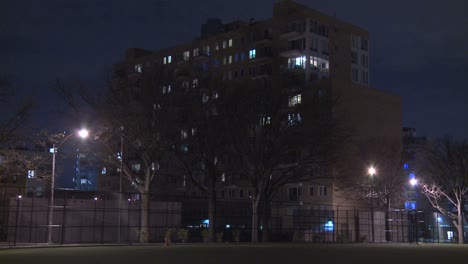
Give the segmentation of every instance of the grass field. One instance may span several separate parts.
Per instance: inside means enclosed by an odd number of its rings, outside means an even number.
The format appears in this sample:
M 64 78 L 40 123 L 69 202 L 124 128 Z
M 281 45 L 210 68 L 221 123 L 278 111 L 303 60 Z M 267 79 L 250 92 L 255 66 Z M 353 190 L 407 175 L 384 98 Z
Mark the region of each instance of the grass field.
M 167 248 L 161 245 L 139 246 L 114 246 L 45 248 L 30 248 L 4 249 L 0 250 L 0 264 L 44 263 L 51 264 L 59 263 L 70 264 L 119 263 L 144 264 L 148 263 L 155 264 L 163 263 L 186 264 L 225 264 L 234 263 L 238 264 L 257 263 L 325 263 L 329 264 L 340 263 L 351 263 L 398 264 L 413 263 L 454 263 L 461 264 L 468 263 L 468 245 L 418 245 L 398 244 L 394 245 L 372 244 L 338 245 L 334 244 L 324 245 L 298 244 L 272 244 L 260 245 L 242 244 L 238 245 L 234 244 L 211 245 L 201 244 L 199 245 L 172 245 Z

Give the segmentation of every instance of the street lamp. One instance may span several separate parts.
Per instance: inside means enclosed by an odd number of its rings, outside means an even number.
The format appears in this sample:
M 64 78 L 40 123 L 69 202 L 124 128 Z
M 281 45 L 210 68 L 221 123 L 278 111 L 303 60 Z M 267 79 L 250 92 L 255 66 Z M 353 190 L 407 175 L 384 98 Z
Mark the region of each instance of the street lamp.
M 413 187 L 418 184 L 418 183 L 417 179 L 413 178 L 411 179 L 409 180 L 411 181 L 409 181 L 412 187 Z
M 374 218 L 373 199 L 373 195 L 374 190 L 373 186 L 373 182 L 371 179 L 371 198 L 370 196 L 371 202 L 371 222 L 372 242 L 375 242 L 375 235 L 374 222 Z M 368 169 L 368 174 L 372 179 L 376 174 L 376 170 L 374 166 L 370 166 Z
M 55 169 L 56 157 L 57 149 L 67 140 L 72 136 L 78 134 L 81 138 L 85 138 L 89 135 L 89 131 L 85 129 L 82 129 L 74 133 L 72 133 L 66 137 L 57 145 L 54 142 L 53 147 L 53 148 L 49 151 L 53 153 L 52 164 L 51 190 L 50 191 L 49 209 L 48 212 L 48 229 L 47 236 L 48 234 L 47 243 L 53 243 L 52 240 L 52 235 L 53 213 L 54 199 L 55 177 Z

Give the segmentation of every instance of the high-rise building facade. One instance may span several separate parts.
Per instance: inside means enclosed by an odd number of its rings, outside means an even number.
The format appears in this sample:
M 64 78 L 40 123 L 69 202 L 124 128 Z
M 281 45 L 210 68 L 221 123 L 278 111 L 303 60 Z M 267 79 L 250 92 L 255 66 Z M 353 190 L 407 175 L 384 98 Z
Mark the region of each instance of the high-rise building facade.
M 397 145 L 401 144 L 402 111 L 400 97 L 371 87 L 369 33 L 365 30 L 292 1 L 278 1 L 273 8 L 273 18 L 262 21 L 236 21 L 224 24 L 218 19 L 210 19 L 202 27 L 200 37 L 188 43 L 157 51 L 151 51 L 134 48 L 128 49 L 124 62 L 117 65 L 115 70 L 116 82 L 136 82 L 141 74 L 154 65 L 176 69 L 188 66 L 202 72 L 218 71 L 224 81 L 279 77 L 286 73 L 287 78 L 300 80 L 305 87 L 316 86 L 326 90 L 328 94 L 337 99 L 338 103 L 332 111 L 335 119 L 339 120 L 343 128 L 350 136 L 350 140 L 358 142 L 373 138 L 389 144 Z M 339 195 L 333 182 L 303 183 L 291 184 L 278 194 L 278 199 L 287 200 L 294 204 L 312 203 L 334 205 L 348 204 L 349 200 Z M 230 187 L 220 193 L 220 197 L 249 199 L 249 187 Z M 197 88 L 199 81 L 195 74 L 181 83 L 182 88 Z M 290 96 L 298 103 L 305 99 L 300 91 Z M 178 89 L 170 85 L 158 88 L 162 89 L 162 93 L 170 93 L 172 89 Z

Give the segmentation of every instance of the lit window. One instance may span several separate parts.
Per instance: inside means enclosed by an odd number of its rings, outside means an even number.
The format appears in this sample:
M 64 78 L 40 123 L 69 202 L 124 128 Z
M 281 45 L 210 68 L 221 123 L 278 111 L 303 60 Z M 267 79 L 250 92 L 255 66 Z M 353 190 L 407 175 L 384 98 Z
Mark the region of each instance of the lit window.
M 260 120 L 260 125 L 263 126 L 271 124 L 271 117 L 267 116 L 266 117 L 262 117 Z
M 141 165 L 138 163 L 134 164 L 133 163 L 131 167 L 132 171 L 137 172 L 139 172 L 141 169 Z
M 240 56 L 240 60 L 243 61 L 245 59 L 245 55 L 243 51 Z
M 171 85 L 168 85 L 167 88 L 167 93 L 170 93 L 171 91 Z
M 181 139 L 186 139 L 188 136 L 188 132 L 187 131 L 182 129 L 181 132 Z
M 302 118 L 300 114 L 301 113 L 289 113 L 288 116 L 289 125 L 294 125 L 298 124 L 302 122 Z
M 203 55 L 209 56 L 210 54 L 210 46 L 208 45 L 206 46 L 204 46 L 203 49 Z
M 185 153 L 189 152 L 188 151 L 188 146 L 185 144 L 184 143 L 181 147 L 181 151 Z
M 224 66 L 227 62 L 227 58 L 225 57 L 223 57 L 223 64 Z
M 231 64 L 232 62 L 232 56 L 231 54 L 228 58 L 228 63 Z
M 158 163 L 154 163 L 153 161 L 152 166 L 152 170 L 159 170 L 160 168 L 160 164 Z
M 165 94 L 167 93 L 167 87 L 166 86 L 162 86 L 162 93 Z
M 225 41 L 224 40 L 222 45 L 223 49 L 227 48 L 227 42 Z
M 168 56 L 167 58 L 167 62 L 169 65 L 172 61 L 172 56 Z
M 164 57 L 163 60 L 163 64 L 167 64 L 167 57 Z
M 239 59 L 239 55 L 236 53 L 234 56 L 234 62 L 237 62 Z
M 290 97 L 288 101 L 288 106 L 292 107 L 296 105 L 301 104 L 302 99 L 301 98 L 301 94 L 297 94 L 297 95 Z
M 224 172 L 221 174 L 221 181 L 224 182 L 226 181 L 226 176 Z
M 106 174 L 106 167 L 103 167 L 101 173 L 102 174 Z
M 184 61 L 188 61 L 190 58 L 190 51 L 184 51 L 183 56 Z
M 87 180 L 88 179 L 81 179 L 80 182 L 81 185 L 86 185 L 88 183 Z
M 229 39 L 228 44 L 229 47 L 232 47 L 233 45 L 233 40 L 231 39 Z
M 28 172 L 27 177 L 30 178 L 34 178 L 35 176 L 35 171 L 33 170 L 28 170 Z
M 453 238 L 453 231 L 447 231 L 447 239 L 450 240 Z
M 197 48 L 196 47 L 193 51 L 193 56 L 198 56 L 199 54 L 199 49 Z
M 198 87 L 198 79 L 193 79 L 192 83 L 192 87 L 194 88 Z
M 183 81 L 182 84 L 182 88 L 189 88 L 189 81 Z
M 217 91 L 214 91 L 213 94 L 213 99 L 218 99 L 219 95 Z
M 328 221 L 326 221 L 328 222 L 324 224 L 324 230 L 327 231 L 333 231 L 334 229 L 334 225 L 332 221 L 330 220 Z
M 296 68 L 300 68 L 305 69 L 306 67 L 306 58 L 305 56 L 301 56 L 301 57 L 292 58 L 288 58 L 288 67 L 289 69 Z
M 214 47 L 214 50 L 217 51 L 219 50 L 219 45 L 217 42 Z
M 251 49 L 253 50 L 249 50 L 249 59 L 254 59 L 256 56 L 256 49 Z
M 192 136 L 195 135 L 196 131 L 196 128 L 192 128 L 191 131 Z
M 327 196 L 327 187 L 325 186 L 319 186 L 319 196 Z
M 142 73 L 142 64 L 139 64 L 135 65 L 135 72 L 140 73 Z

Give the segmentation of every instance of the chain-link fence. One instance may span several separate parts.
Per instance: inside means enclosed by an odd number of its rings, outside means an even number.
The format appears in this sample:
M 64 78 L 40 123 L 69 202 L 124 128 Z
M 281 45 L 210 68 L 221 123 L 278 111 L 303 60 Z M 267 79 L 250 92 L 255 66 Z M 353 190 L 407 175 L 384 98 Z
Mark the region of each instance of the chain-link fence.
M 217 199 L 215 223 L 210 223 L 208 217 L 208 200 L 204 197 L 168 196 L 151 196 L 146 210 L 142 209 L 140 195 L 136 193 L 125 193 L 121 195 L 113 193 L 83 192 L 72 190 L 57 190 L 52 209 L 49 197 L 39 197 L 34 193 L 26 193 L 21 189 L 3 191 L 0 201 L 0 240 L 14 246 L 20 243 L 45 243 L 50 242 L 58 244 L 111 243 L 140 243 L 144 212 L 148 211 L 148 242 L 163 242 L 169 229 L 173 230 L 171 239 L 187 242 L 203 242 L 210 224 L 215 226 L 217 241 L 232 241 L 249 242 L 252 234 L 252 204 L 250 199 Z M 379 208 L 334 206 L 273 201 L 268 203 L 261 202 L 259 207 L 257 231 L 261 241 L 280 242 L 335 243 L 383 242 L 406 243 L 415 242 L 438 243 L 457 243 L 457 232 L 451 222 L 441 214 L 431 211 L 400 210 L 394 209 L 387 212 Z

